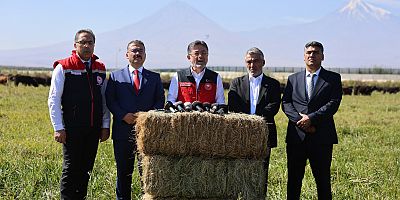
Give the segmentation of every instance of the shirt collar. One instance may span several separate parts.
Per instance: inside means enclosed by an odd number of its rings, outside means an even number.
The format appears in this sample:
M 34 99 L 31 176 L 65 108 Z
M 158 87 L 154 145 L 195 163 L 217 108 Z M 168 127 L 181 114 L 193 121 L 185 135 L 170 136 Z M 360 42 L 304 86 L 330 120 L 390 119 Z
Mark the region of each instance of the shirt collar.
M 254 77 L 250 75 L 249 76 L 249 81 L 252 82 L 256 82 L 254 83 L 259 82 L 261 81 L 263 76 L 262 77 L 263 74 L 258 75 L 260 76 Z
M 86 61 L 81 58 L 80 58 L 78 54 L 76 54 L 78 57 L 82 62 L 82 63 L 89 62 L 89 66 L 91 66 L 91 57 L 90 59 Z
M 203 69 L 200 73 L 196 73 L 192 68 L 190 68 L 191 74 L 195 77 L 199 77 L 203 76 L 206 70 L 206 68 Z
M 134 72 L 135 68 L 133 67 L 129 64 L 129 70 L 131 74 Z M 143 66 L 142 66 L 138 68 L 139 73 L 141 74 L 143 70 Z
M 319 76 L 320 70 L 321 72 L 321 67 L 314 73 L 313 74 L 316 74 L 314 75 Z M 306 72 L 306 77 L 307 77 L 313 73 L 309 72 L 307 69 Z

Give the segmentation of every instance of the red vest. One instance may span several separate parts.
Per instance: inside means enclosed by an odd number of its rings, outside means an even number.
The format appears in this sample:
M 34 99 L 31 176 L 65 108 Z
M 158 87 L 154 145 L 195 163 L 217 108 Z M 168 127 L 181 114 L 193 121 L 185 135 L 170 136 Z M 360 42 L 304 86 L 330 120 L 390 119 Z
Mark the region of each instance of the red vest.
M 206 68 L 203 76 L 199 84 L 199 88 L 196 90 L 196 83 L 194 78 L 191 72 L 190 68 L 188 69 L 182 70 L 178 72 L 178 101 L 187 102 L 191 102 L 198 101 L 203 102 L 215 103 L 216 94 L 217 88 L 217 81 L 218 73 L 217 73 Z
M 89 127 L 100 128 L 102 124 L 103 113 L 103 109 L 101 89 L 104 83 L 106 76 L 106 72 L 104 64 L 96 60 L 99 58 L 93 54 L 91 61 L 92 76 L 90 77 L 86 71 L 85 66 L 81 60 L 76 54 L 76 51 L 72 51 L 72 56 L 55 62 L 53 66 L 54 67 L 61 63 L 65 75 L 65 79 L 63 87 L 64 89 L 61 99 L 61 103 L 63 112 L 63 119 L 66 129 L 77 127 Z

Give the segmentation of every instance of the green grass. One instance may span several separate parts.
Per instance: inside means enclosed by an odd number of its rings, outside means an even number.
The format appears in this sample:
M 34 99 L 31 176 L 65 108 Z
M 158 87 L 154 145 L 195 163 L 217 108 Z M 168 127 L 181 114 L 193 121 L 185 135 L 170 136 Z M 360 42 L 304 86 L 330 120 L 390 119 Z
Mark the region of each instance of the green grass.
M 334 199 L 400 199 L 400 94 L 392 95 L 387 94 L 373 93 L 372 96 L 344 96 L 339 112 L 335 116 L 336 123 L 339 134 L 339 144 L 334 146 L 334 153 L 332 167 L 332 183 Z M 62 155 L 61 145 L 53 141 L 53 132 L 48 115 L 47 104 L 48 87 L 17 87 L 0 85 L 0 199 L 59 199 L 59 178 L 61 173 Z M 100 144 L 93 172 L 90 180 L 88 194 L 88 199 L 115 199 L 115 188 L 116 170 L 112 147 L 112 139 Z M 284 141 L 287 119 L 281 111 L 276 118 L 278 129 L 278 147 L 272 150 L 269 173 L 269 186 L 268 193 L 269 199 L 286 199 L 286 181 L 287 177 L 285 145 Z M 315 184 L 309 167 L 307 167 L 302 189 L 302 199 L 317 199 Z M 140 192 L 139 188 L 140 184 L 135 171 L 133 198 L 138 199 Z

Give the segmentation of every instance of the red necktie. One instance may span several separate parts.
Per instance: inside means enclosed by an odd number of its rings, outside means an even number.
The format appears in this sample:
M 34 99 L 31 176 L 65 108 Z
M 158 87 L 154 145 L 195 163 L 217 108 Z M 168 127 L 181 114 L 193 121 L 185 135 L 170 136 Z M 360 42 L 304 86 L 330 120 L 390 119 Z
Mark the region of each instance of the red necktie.
M 137 93 L 138 93 L 140 85 L 139 73 L 138 70 L 134 70 L 134 88 L 136 92 Z

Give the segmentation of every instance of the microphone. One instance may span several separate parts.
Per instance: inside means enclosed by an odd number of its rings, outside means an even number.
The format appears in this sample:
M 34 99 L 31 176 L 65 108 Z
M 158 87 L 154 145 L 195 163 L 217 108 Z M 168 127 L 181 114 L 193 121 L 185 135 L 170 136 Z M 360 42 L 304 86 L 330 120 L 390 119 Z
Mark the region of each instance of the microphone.
M 176 102 L 173 104 L 175 108 L 178 108 L 176 109 L 180 112 L 185 112 L 185 108 L 183 103 L 181 102 L 183 101 L 180 101 Z
M 203 105 L 205 111 L 210 112 L 211 108 L 211 104 L 208 102 L 204 102 Z
M 177 111 L 174 106 L 172 102 L 171 101 L 167 101 L 164 107 L 165 110 L 168 111 L 172 112 L 173 113 L 177 112 Z
M 202 103 L 198 101 L 194 101 L 192 104 L 192 109 L 200 112 L 203 112 L 204 110 Z
M 218 110 L 218 106 L 219 104 L 218 103 L 215 103 L 211 104 L 210 112 L 214 114 L 216 114 L 217 108 Z
M 216 111 L 215 111 L 216 113 L 221 115 L 229 113 L 228 112 L 228 105 L 224 104 L 219 104 Z
M 192 110 L 192 104 L 190 102 L 186 102 L 185 101 L 184 106 L 186 112 L 191 112 Z

